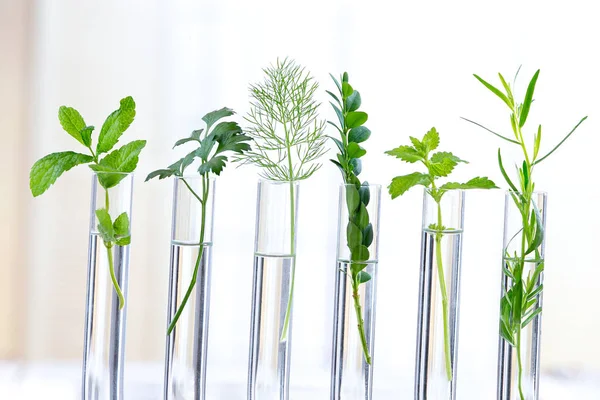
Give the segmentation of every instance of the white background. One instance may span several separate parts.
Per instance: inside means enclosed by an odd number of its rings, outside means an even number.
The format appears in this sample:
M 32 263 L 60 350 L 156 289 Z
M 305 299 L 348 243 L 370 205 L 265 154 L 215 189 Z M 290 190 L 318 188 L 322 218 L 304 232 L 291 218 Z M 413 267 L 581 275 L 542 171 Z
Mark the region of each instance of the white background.
M 248 109 L 247 84 L 262 78 L 261 68 L 281 57 L 290 56 L 309 69 L 321 85 L 322 118 L 334 119 L 323 90 L 335 88 L 327 74 L 349 71 L 351 84 L 361 93 L 371 132 L 361 178 L 386 186 L 394 176 L 413 172 L 412 167 L 382 153 L 435 126 L 441 134 L 441 148 L 472 162 L 456 170 L 456 181 L 484 174 L 505 186 L 497 168 L 496 150 L 506 143 L 458 118 L 463 115 L 509 135 L 508 109 L 472 77 L 473 72 L 497 83 L 497 71 L 509 77 L 523 64 L 516 92 L 520 99 L 533 72 L 542 68 L 526 131 L 531 141 L 538 122 L 543 124 L 542 154 L 548 151 L 585 115 L 591 116 L 564 146 L 536 170 L 537 188 L 549 192 L 547 250 L 542 361 L 545 371 L 600 370 L 600 316 L 596 308 L 600 274 L 595 256 L 600 218 L 597 205 L 600 192 L 596 183 L 597 114 L 600 63 L 596 48 L 600 30 L 593 2 L 503 1 L 343 2 L 339 1 L 97 2 L 30 0 L 23 19 L 27 27 L 22 60 L 23 87 L 7 93 L 19 94 L 25 123 L 20 131 L 1 131 L 2 139 L 23 135 L 13 151 L 20 156 L 5 167 L 21 178 L 2 191 L 3 207 L 17 207 L 5 229 L 18 231 L 10 250 L 22 255 L 0 268 L 19 270 L 12 322 L 22 334 L 8 352 L 10 358 L 31 361 L 78 360 L 81 356 L 90 174 L 82 167 L 67 173 L 43 196 L 34 200 L 28 195 L 27 176 L 31 163 L 49 152 L 77 149 L 77 143 L 61 131 L 56 115 L 61 104 L 77 107 L 88 123 L 99 127 L 121 98 L 131 94 L 137 102 L 137 119 L 122 140 L 147 139 L 135 183 L 127 355 L 130 362 L 163 362 L 171 197 L 171 182 L 142 183 L 147 172 L 167 165 L 180 155 L 170 149 L 173 142 L 201 126 L 201 115 L 224 105 L 236 109 L 239 123 Z M 218 180 L 212 294 L 210 360 L 212 371 L 227 371 L 233 380 L 243 382 L 246 378 L 257 170 L 230 166 Z M 295 307 L 292 382 L 328 385 L 339 172 L 325 157 L 323 169 L 301 187 L 297 287 Z M 375 385 L 404 398 L 411 395 L 415 340 L 420 236 L 421 190 L 415 190 L 392 202 L 386 194 L 382 205 Z M 462 285 L 459 370 L 463 385 L 472 385 L 477 399 L 493 399 L 495 385 L 503 194 L 499 191 L 467 193 Z M 11 30 L 1 28 L 4 64 L 12 55 Z M 504 151 L 506 167 L 519 160 L 519 154 Z M 15 7 L 16 0 L 1 0 L 6 11 Z M 1 119 L 15 118 L 15 114 L 3 113 Z

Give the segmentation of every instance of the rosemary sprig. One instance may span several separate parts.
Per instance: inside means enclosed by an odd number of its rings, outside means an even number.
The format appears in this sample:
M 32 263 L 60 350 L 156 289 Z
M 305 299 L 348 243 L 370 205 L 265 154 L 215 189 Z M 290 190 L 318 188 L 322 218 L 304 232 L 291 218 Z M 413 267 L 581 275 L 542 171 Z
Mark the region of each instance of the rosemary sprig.
M 416 172 L 406 175 L 395 177 L 389 186 L 389 192 L 393 199 L 403 194 L 411 188 L 417 185 L 425 186 L 429 194 L 437 204 L 437 223 L 429 225 L 428 230 L 435 233 L 435 251 L 439 285 L 442 301 L 442 309 L 446 374 L 448 381 L 452 380 L 453 375 L 450 344 L 449 317 L 449 308 L 447 287 L 444 271 L 441 249 L 443 234 L 455 229 L 443 225 L 441 209 L 441 201 L 443 196 L 448 190 L 457 189 L 489 189 L 496 188 L 495 184 L 486 177 L 476 177 L 465 183 L 448 182 L 440 186 L 436 186 L 436 180 L 441 177 L 447 177 L 459 163 L 468 163 L 449 152 L 437 152 L 430 155 L 439 145 L 440 139 L 437 130 L 433 128 L 424 135 L 422 141 L 410 136 L 412 146 L 404 145 L 386 152 L 386 154 L 397 157 L 403 161 L 410 163 L 420 162 L 426 167 L 427 173 Z
M 295 182 L 308 178 L 322 166 L 318 161 L 325 152 L 324 122 L 318 119 L 318 112 L 319 103 L 313 98 L 318 85 L 305 69 L 292 60 L 286 58 L 282 61 L 278 59 L 276 64 L 263 69 L 265 76 L 264 81 L 250 86 L 251 108 L 245 119 L 249 125 L 245 132 L 253 141 L 253 150 L 245 153 L 236 159 L 242 162 L 256 165 L 263 170 L 259 173 L 263 178 L 276 181 L 289 182 L 290 198 L 290 255 L 292 259 L 292 276 L 289 297 L 280 340 L 287 340 L 294 289 L 296 260 L 295 237 Z
M 542 133 L 541 124 L 533 134 L 533 148 L 529 150 L 522 130 L 528 118 L 540 70 L 537 70 L 529 82 L 523 102 L 519 104 L 515 99 L 511 86 L 499 72 L 498 76 L 504 91 L 495 87 L 477 75 L 474 75 L 477 80 L 504 102 L 510 111 L 510 122 L 514 138 L 510 138 L 500 135 L 478 123 L 465 118 L 463 119 L 483 128 L 510 143 L 517 145 L 521 148 L 524 159 L 521 165 L 516 165 L 518 176 L 518 186 L 514 184 L 504 168 L 500 149 L 498 149 L 498 162 L 500 170 L 510 189 L 512 198 L 521 215 L 522 227 L 509 242 L 504 250 L 503 273 L 509 278 L 508 285 L 504 287 L 500 307 L 500 336 L 516 349 L 518 362 L 518 389 L 521 400 L 525 400 L 522 381 L 523 372 L 521 354 L 521 331 L 542 312 L 542 307 L 539 303 L 543 290 L 543 285 L 539 279 L 544 269 L 544 260 L 541 253 L 541 247 L 545 234 L 540 210 L 533 198 L 535 187 L 533 177 L 534 167 L 554 153 L 574 132 L 587 117 L 582 118 L 568 134 L 551 150 L 543 156 L 539 157 Z M 508 246 L 520 233 L 521 237 L 520 251 L 510 254 Z M 534 264 L 525 275 L 526 264 Z M 516 80 L 519 71 L 517 71 L 513 84 Z
M 359 291 L 359 286 L 371 280 L 371 276 L 365 271 L 370 256 L 368 247 L 373 243 L 373 227 L 369 220 L 369 214 L 367 209 L 370 199 L 368 182 L 361 183 L 358 177 L 362 170 L 362 163 L 360 159 L 367 152 L 359 145 L 370 137 L 371 131 L 363 125 L 368 119 L 367 113 L 358 110 L 361 105 L 361 94 L 348 83 L 348 74 L 344 72 L 339 81 L 331 74 L 338 91 L 338 95 L 327 91 L 333 100 L 331 104 L 337 116 L 339 125 L 331 121 L 327 122 L 335 127 L 340 135 L 340 139 L 331 137 L 340 152 L 336 156 L 337 160 L 329 160 L 339 168 L 346 185 L 346 200 L 348 211 L 348 219 L 346 232 L 347 238 L 347 245 L 351 252 L 349 271 L 345 271 L 351 277 L 352 293 L 357 321 L 357 326 L 365 360 L 367 364 L 371 364 L 371 359 L 365 333 Z

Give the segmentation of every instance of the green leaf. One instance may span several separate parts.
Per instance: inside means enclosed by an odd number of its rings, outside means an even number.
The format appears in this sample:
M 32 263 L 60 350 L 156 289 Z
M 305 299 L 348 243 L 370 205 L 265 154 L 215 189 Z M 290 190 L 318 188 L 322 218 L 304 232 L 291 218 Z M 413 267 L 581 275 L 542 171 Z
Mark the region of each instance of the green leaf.
M 80 133 L 82 129 L 87 128 L 84 120 L 78 111 L 71 107 L 61 106 L 59 109 L 58 117 L 61 125 L 65 131 L 79 142 L 85 145 Z
M 348 139 L 351 143 L 352 142 L 360 143 L 365 141 L 370 137 L 371 133 L 371 132 L 367 127 L 363 126 L 359 126 L 351 129 L 348 134 Z
M 393 156 L 402 160 L 406 162 L 412 163 L 423 160 L 423 157 L 421 153 L 411 146 L 403 145 L 391 150 L 384 152 L 387 154 Z
M 251 141 L 250 137 L 242 134 L 242 130 L 236 122 L 222 122 L 215 127 L 212 133 L 215 137 L 215 139 L 219 144 L 215 153 L 216 154 L 222 153 L 226 151 L 232 151 L 241 154 L 245 151 L 250 150 L 250 146 L 247 142 Z
M 468 163 L 464 160 L 463 160 L 449 152 L 438 152 L 433 154 L 430 160 L 429 169 L 430 173 L 434 176 L 443 177 L 448 176 L 459 162 Z
M 138 140 L 129 143 L 116 150 L 113 151 L 100 160 L 98 165 L 94 164 L 90 165 L 91 169 L 98 173 L 98 179 L 100 183 L 104 188 L 108 189 L 117 185 L 121 180 L 125 178 L 126 174 L 134 171 L 139 160 L 139 155 L 146 144 L 146 140 Z
M 478 75 L 474 74 L 474 77 L 478 80 L 487 88 L 506 103 L 508 107 L 512 109 L 513 108 L 508 98 L 498 89 L 481 78 Z
M 421 154 L 423 158 L 425 158 L 426 152 L 426 148 L 424 144 L 421 141 L 414 137 L 410 136 L 409 137 L 409 138 L 415 149 Z
M 533 210 L 532 219 L 535 219 L 534 224 L 535 222 L 535 235 L 524 254 L 524 255 L 528 255 L 534 251 L 542 244 L 544 237 L 544 228 L 541 215 L 539 210 L 536 204 L 532 201 Z
M 38 160 L 32 167 L 30 173 L 30 188 L 34 197 L 41 195 L 55 182 L 58 177 L 75 166 L 81 164 L 89 163 L 93 161 L 93 157 L 83 154 L 68 151 L 66 152 L 52 153 Z
M 136 116 L 135 103 L 132 97 L 128 96 L 120 101 L 120 108 L 110 114 L 105 121 L 102 127 L 98 138 L 98 142 L 96 150 L 97 155 L 110 151 L 118 141 L 120 137 L 131 124 Z
M 346 172 L 342 166 L 338 161 L 331 159 L 329 160 L 336 165 L 339 169 L 341 173 L 344 180 L 345 182 L 346 178 Z
M 527 301 L 530 301 L 536 298 L 543 290 L 543 284 L 541 284 L 535 288 L 532 292 L 527 295 Z
M 207 126 L 205 131 L 209 132 L 213 124 L 222 118 L 231 116 L 235 114 L 233 110 L 226 107 L 208 113 L 201 118 L 206 124 Z
M 119 246 L 126 246 L 130 244 L 131 242 L 131 237 L 129 234 L 128 236 L 117 238 L 115 243 Z
M 561 146 L 575 131 L 587 118 L 587 116 L 586 116 L 581 119 L 569 133 L 560 141 L 551 151 L 541 158 L 533 163 L 533 165 L 535 165 L 539 163 L 545 159 L 549 156 Z
M 354 91 L 354 90 L 350 84 L 346 81 L 342 81 L 342 93 L 344 98 L 348 98 Z
M 351 249 L 361 245 L 363 241 L 361 229 L 352 222 L 348 222 L 347 227 L 347 233 L 346 231 L 348 247 Z
M 338 80 L 330 73 L 331 74 L 329 74 L 332 79 L 336 85 L 338 89 L 339 92 L 342 93 L 342 88 Z
M 517 141 L 506 137 L 493 131 L 486 127 L 476 122 L 463 117 L 459 117 L 462 119 L 468 122 L 478 126 L 495 135 L 496 136 L 514 144 L 520 145 L 521 144 Z
M 222 171 L 225 166 L 225 162 L 227 161 L 227 157 L 223 156 L 214 156 L 208 161 L 200 165 L 198 169 L 198 174 L 203 175 L 212 172 L 218 176 Z
M 81 129 L 80 134 L 83 144 L 87 147 L 91 147 L 92 141 L 92 133 L 95 128 L 94 126 L 86 126 L 85 128 Z
M 97 229 L 105 244 L 111 243 L 115 241 L 115 233 L 112 221 L 110 216 L 107 210 L 103 208 L 95 210 L 95 212 L 98 222 Z
M 113 224 L 114 232 L 116 236 L 127 236 L 130 234 L 129 229 L 129 225 L 130 225 L 128 216 L 126 212 L 123 212 L 116 218 Z
M 329 124 L 335 128 L 336 128 L 336 129 L 340 134 L 341 135 L 343 134 L 342 130 L 333 122 L 328 120 L 329 121 L 325 121 Z
M 203 131 L 203 129 L 198 129 L 200 130 L 194 130 L 189 137 L 178 140 L 174 145 L 173 148 L 191 141 L 201 142 L 200 136 Z
M 362 169 L 362 163 L 360 159 L 354 158 L 349 161 L 349 165 L 350 165 L 354 174 L 354 175 L 358 176 L 361 173 Z
M 370 190 L 368 184 L 365 180 L 359 189 L 360 199 L 362 203 L 366 206 L 369 204 L 370 200 Z
M 422 143 L 425 147 L 427 153 L 436 149 L 439 145 L 440 141 L 439 134 L 434 126 L 424 135 L 422 142 Z
M 519 123 L 519 127 L 523 127 L 527 119 L 530 108 L 533 98 L 535 87 L 540 72 L 539 68 L 532 78 L 528 86 L 525 97 L 522 107 L 520 115 Z
M 362 284 L 368 282 L 370 279 L 371 281 L 371 275 L 364 271 L 360 271 L 357 275 L 357 279 L 359 284 Z
M 355 90 L 351 95 L 349 95 L 346 101 L 346 110 L 350 112 L 356 111 L 360 107 L 361 103 L 361 97 L 359 92 Z
M 338 118 L 338 121 L 340 122 L 340 126 L 342 129 L 345 125 L 345 122 L 343 114 L 341 110 L 336 105 L 331 102 L 330 103 L 331 105 L 335 111 Z
M 370 223 L 364 228 L 363 233 L 363 242 L 362 244 L 368 248 L 372 243 L 373 241 L 373 227 L 371 223 Z
M 327 93 L 337 102 L 338 106 L 342 107 L 341 106 L 341 103 L 338 97 L 333 93 L 327 90 L 326 89 L 326 93 Z
M 345 121 L 346 121 L 346 126 L 350 128 L 354 128 L 362 125 L 368 120 L 368 116 L 367 113 L 359 111 L 352 111 L 354 112 L 349 112 L 347 113 Z
M 355 142 L 349 142 L 347 150 L 349 159 L 350 158 L 359 158 L 365 155 L 367 152 Z
M 153 178 L 158 177 L 161 179 L 167 178 L 173 176 L 176 172 L 170 169 L 159 169 L 148 174 L 145 180 L 145 182 L 146 182 Z
M 501 73 L 498 73 L 498 75 L 503 86 L 506 92 L 507 96 L 507 97 L 512 105 L 514 105 L 514 100 L 513 98 L 511 89 L 509 85 L 504 78 Z
M 369 252 L 367 247 L 363 245 L 358 245 L 360 246 L 353 247 L 351 250 L 351 257 L 353 261 L 365 261 L 369 260 L 370 256 Z
M 542 129 L 541 123 L 538 127 L 538 128 L 537 132 L 534 137 L 534 147 L 533 160 L 536 160 L 538 155 L 541 141 Z
M 337 147 L 340 152 L 340 154 L 345 154 L 345 149 L 343 144 L 339 139 L 332 137 L 328 137 L 335 143 Z
M 348 82 L 349 78 L 349 76 L 347 72 L 344 72 L 342 75 L 342 82 Z
M 503 176 L 507 182 L 511 190 L 516 193 L 520 193 L 519 192 L 516 187 L 512 182 L 505 170 L 502 161 L 500 147 L 498 150 L 498 161 L 501 172 Z
M 525 318 L 521 325 L 521 328 L 525 328 L 532 320 L 542 312 L 542 307 L 539 307 L 537 308 Z
M 429 186 L 431 182 L 429 176 L 426 174 L 417 172 L 410 174 L 393 178 L 391 184 L 388 186 L 389 192 L 393 200 L 407 191 L 414 186 L 418 185 Z
M 446 183 L 440 187 L 440 190 L 465 189 L 493 189 L 497 188 L 494 182 L 490 180 L 486 177 L 475 177 L 467 182 L 463 183 L 452 182 Z
M 360 203 L 354 219 L 354 221 L 358 227 L 362 230 L 366 228 L 369 223 L 369 215 L 364 204 Z
M 355 213 L 354 212 L 358 207 L 360 203 L 360 197 L 359 190 L 353 185 L 346 185 L 346 203 L 349 213 L 350 214 Z

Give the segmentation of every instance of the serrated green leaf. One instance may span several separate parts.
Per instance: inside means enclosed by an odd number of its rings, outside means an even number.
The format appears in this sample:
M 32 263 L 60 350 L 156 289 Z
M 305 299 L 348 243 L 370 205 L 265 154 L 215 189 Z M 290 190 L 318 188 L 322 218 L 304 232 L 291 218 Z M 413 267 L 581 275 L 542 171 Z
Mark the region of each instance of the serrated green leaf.
M 145 180 L 145 182 L 149 181 L 149 180 L 154 178 L 157 177 L 160 179 L 164 179 L 172 176 L 176 173 L 173 170 L 169 169 L 159 169 L 148 174 Z
M 207 124 L 206 130 L 208 134 L 213 124 L 222 118 L 231 116 L 235 114 L 233 110 L 226 107 L 208 113 L 201 118 Z
M 367 152 L 355 142 L 350 142 L 348 145 L 347 150 L 349 159 L 350 158 L 359 158 L 365 155 Z
M 59 109 L 58 117 L 61 125 L 65 131 L 79 142 L 85 145 L 80 133 L 82 129 L 87 128 L 84 120 L 78 111 L 71 107 L 61 106 Z
M 66 152 L 53 153 L 46 156 L 37 161 L 32 167 L 30 173 L 30 188 L 34 197 L 41 195 L 65 172 L 77 165 L 93 162 L 93 157 L 83 154 L 68 151 Z
M 411 188 L 417 185 L 429 186 L 431 183 L 429 176 L 426 174 L 416 172 L 411 174 L 410 174 L 393 178 L 391 184 L 388 186 L 389 192 L 393 200 L 394 199 L 403 194 Z
M 450 182 L 443 184 L 440 188 L 440 190 L 465 189 L 463 190 L 470 189 L 492 189 L 497 188 L 494 182 L 490 180 L 486 177 L 476 177 L 465 183 Z
M 424 144 L 421 141 L 414 137 L 410 136 L 409 137 L 409 138 L 415 149 L 420 153 L 421 153 L 422 157 L 425 158 L 427 151 L 426 153 L 426 148 Z
M 126 246 L 130 244 L 131 242 L 131 237 L 129 234 L 128 236 L 117 238 L 115 243 L 119 246 Z
M 350 112 L 351 112 L 355 111 L 359 109 L 361 105 L 361 97 L 359 92 L 355 90 L 351 95 L 349 95 L 346 101 L 346 110 Z
M 368 120 L 368 116 L 367 113 L 359 111 L 354 111 L 352 112 L 348 112 L 346 115 L 346 126 L 349 128 L 355 128 L 362 125 Z
M 387 154 L 393 156 L 402 160 L 406 162 L 412 163 L 423 160 L 423 157 L 421 153 L 411 146 L 403 145 L 391 150 L 384 152 Z
M 349 213 L 350 214 L 355 213 L 354 212 L 358 207 L 360 203 L 360 197 L 359 190 L 353 185 L 346 185 L 346 203 Z
M 360 143 L 365 141 L 370 137 L 371 133 L 371 132 L 367 127 L 363 126 L 359 126 L 351 129 L 348 134 L 348 141 L 353 142 Z
M 200 165 L 198 169 L 198 174 L 203 175 L 211 172 L 219 176 L 226 164 L 227 158 L 228 157 L 220 155 L 218 156 L 214 156 L 209 160 Z
M 120 137 L 128 128 L 134 120 L 136 114 L 135 107 L 135 103 L 132 97 L 128 96 L 120 101 L 120 107 L 109 115 L 105 121 L 102 127 L 98 138 L 98 142 L 96 150 L 97 155 L 110 151 L 118 141 Z
M 435 176 L 442 177 L 448 176 L 453 170 L 456 165 L 460 162 L 467 163 L 465 160 L 463 160 L 449 152 L 438 152 L 433 154 L 430 160 L 429 169 L 430 173 Z
M 126 212 L 123 212 L 116 218 L 113 224 L 114 232 L 116 236 L 128 236 L 129 234 L 129 220 L 128 216 Z
M 97 229 L 105 244 L 111 243 L 115 241 L 115 233 L 112 221 L 110 216 L 107 210 L 102 208 L 95 210 L 96 217 L 98 222 Z
M 536 83 L 540 72 L 539 68 L 532 78 L 528 86 L 520 114 L 519 123 L 519 127 L 523 127 L 527 119 L 532 101 Z
M 360 271 L 357 275 L 357 279 L 359 284 L 362 284 L 367 282 L 371 280 L 371 275 L 364 271 Z
M 94 126 L 87 126 L 80 131 L 80 136 L 84 145 L 87 147 L 91 147 L 92 141 L 92 133 L 95 128 Z
M 439 134 L 434 126 L 424 135 L 422 142 L 425 148 L 427 154 L 428 153 L 436 149 L 439 145 L 440 141 Z
M 90 168 L 97 173 L 99 182 L 104 188 L 108 189 L 115 186 L 126 177 L 126 174 L 133 172 L 137 166 L 139 159 L 139 155 L 146 144 L 146 140 L 138 140 L 129 143 L 116 150 L 112 151 L 96 164 L 90 165 Z

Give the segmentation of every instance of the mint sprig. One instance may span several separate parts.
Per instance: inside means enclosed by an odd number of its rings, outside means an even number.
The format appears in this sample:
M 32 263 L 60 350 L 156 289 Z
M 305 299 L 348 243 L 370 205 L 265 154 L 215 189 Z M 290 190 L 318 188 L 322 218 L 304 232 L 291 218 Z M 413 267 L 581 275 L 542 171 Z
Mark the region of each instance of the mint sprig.
M 366 207 L 370 201 L 368 182 L 361 182 L 358 176 L 362 171 L 362 163 L 361 158 L 368 152 L 359 144 L 366 141 L 372 133 L 364 124 L 368 119 L 368 114 L 362 111 L 358 111 L 362 103 L 361 94 L 350 85 L 348 73 L 344 71 L 339 80 L 330 75 L 338 90 L 338 95 L 326 90 L 333 100 L 330 103 L 336 114 L 338 122 L 326 121 L 339 132 L 339 139 L 331 137 L 340 152 L 336 154 L 336 159 L 329 160 L 338 167 L 346 184 L 346 204 L 349 216 L 346 231 L 347 245 L 350 251 L 351 257 L 348 274 L 351 278 L 355 312 L 357 320 L 357 326 L 365 360 L 367 364 L 371 364 L 371 357 L 366 339 L 358 286 L 371 280 L 370 274 L 366 272 L 367 262 L 370 258 L 369 247 L 373 241 L 373 227 Z
M 443 261 L 441 251 L 441 242 L 445 232 L 453 228 L 444 227 L 442 222 L 441 203 L 442 197 L 448 190 L 459 189 L 490 189 L 497 188 L 494 182 L 485 177 L 476 177 L 464 183 L 448 182 L 438 186 L 436 182 L 439 178 L 448 177 L 459 163 L 468 163 L 450 152 L 440 151 L 431 154 L 440 145 L 440 137 L 434 126 L 424 136 L 421 140 L 410 136 L 411 145 L 402 145 L 385 153 L 408 163 L 420 163 L 425 166 L 426 172 L 416 172 L 394 178 L 388 188 L 392 199 L 402 195 L 415 186 L 424 186 L 437 204 L 437 223 L 428 225 L 428 229 L 435 232 L 435 247 L 438 278 L 442 301 L 444 344 L 446 374 L 448 381 L 452 380 L 453 375 L 450 345 L 449 318 L 449 305 L 447 287 L 444 275 Z
M 97 175 L 99 184 L 106 190 L 105 207 L 97 210 L 96 215 L 98 222 L 97 228 L 107 250 L 110 273 L 114 288 L 119 298 L 120 309 L 124 307 L 124 297 L 115 277 L 113 258 L 111 250 L 113 245 L 124 246 L 130 244 L 129 218 L 125 212 L 119 215 L 113 225 L 109 212 L 110 202 L 108 189 L 117 186 L 127 175 L 136 169 L 139 159 L 139 155 L 146 144 L 146 140 L 139 140 L 131 142 L 113 151 L 100 159 L 101 154 L 111 151 L 127 128 L 131 125 L 135 117 L 135 102 L 130 96 L 120 100 L 120 107 L 109 115 L 101 128 L 95 153 L 92 147 L 94 126 L 88 126 L 79 112 L 72 107 L 60 106 L 58 114 L 59 121 L 64 130 L 78 142 L 84 146 L 90 154 L 84 154 L 71 151 L 52 153 L 38 160 L 32 167 L 30 173 L 30 188 L 34 197 L 41 195 L 49 189 L 63 173 L 78 165 L 87 164 Z
M 161 180 L 173 176 L 180 178 L 191 193 L 201 203 L 201 225 L 199 241 L 200 247 L 190 283 L 180 305 L 168 327 L 167 334 L 171 334 L 177 323 L 188 301 L 195 286 L 200 263 L 204 250 L 205 229 L 207 205 L 210 187 L 209 181 L 211 173 L 219 176 L 225 167 L 230 153 L 241 155 L 251 150 L 249 142 L 251 138 L 245 135 L 239 125 L 235 122 L 229 121 L 217 122 L 221 119 L 235 115 L 234 111 L 225 107 L 207 114 L 201 119 L 207 124 L 205 128 L 194 130 L 189 137 L 180 139 L 175 142 L 174 148 L 189 143 L 197 146 L 194 150 L 166 168 L 153 171 L 147 176 L 146 181 L 156 178 Z M 185 170 L 195 162 L 200 162 L 196 172 L 202 177 L 202 191 L 199 195 L 192 188 L 184 177 Z

